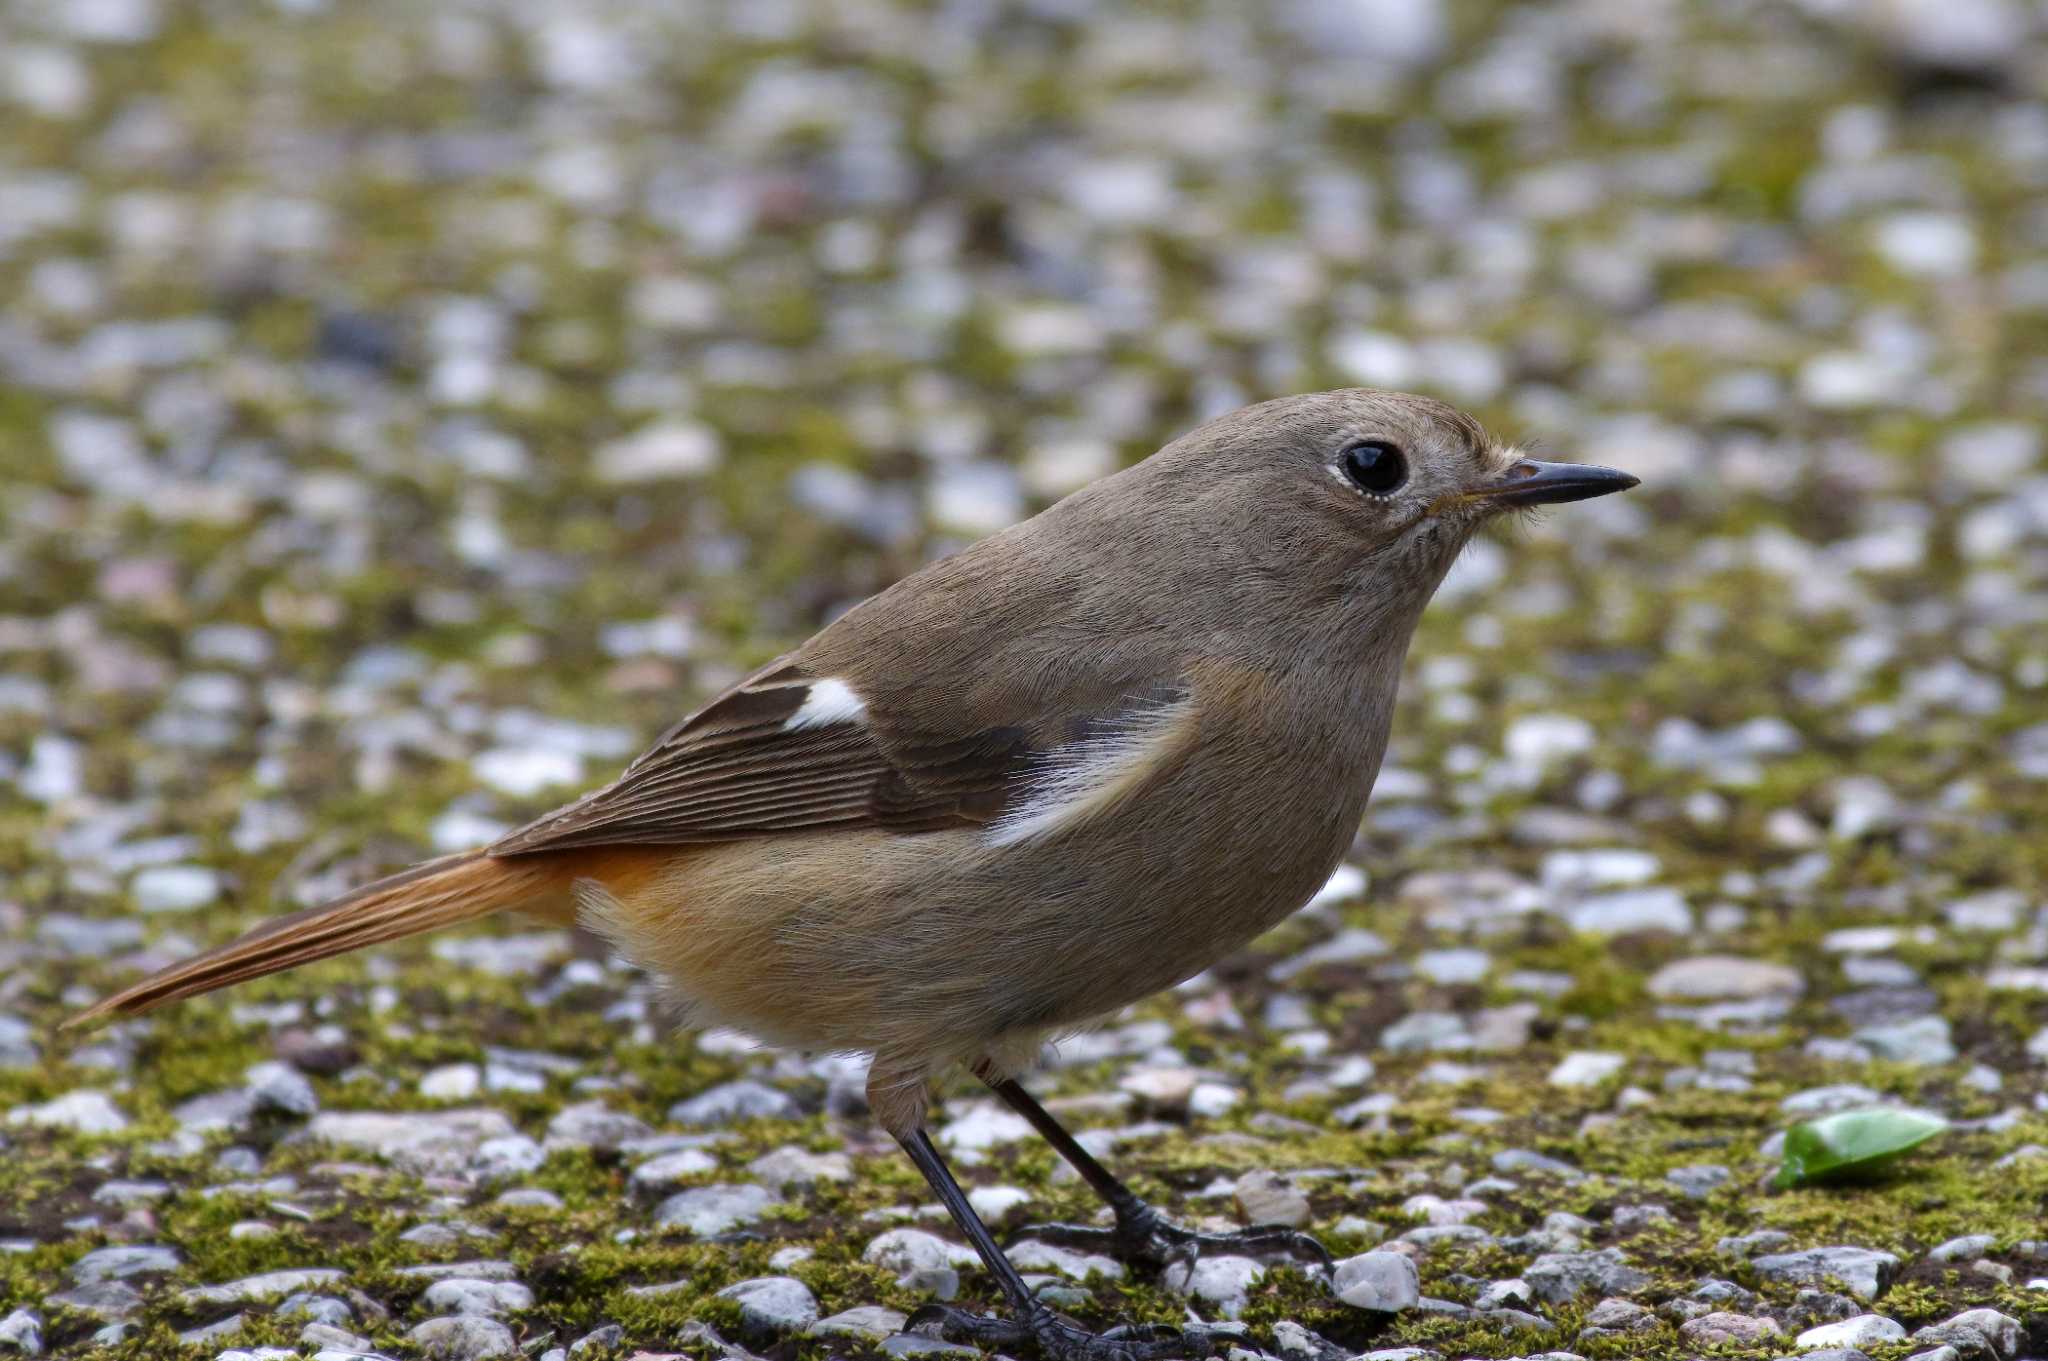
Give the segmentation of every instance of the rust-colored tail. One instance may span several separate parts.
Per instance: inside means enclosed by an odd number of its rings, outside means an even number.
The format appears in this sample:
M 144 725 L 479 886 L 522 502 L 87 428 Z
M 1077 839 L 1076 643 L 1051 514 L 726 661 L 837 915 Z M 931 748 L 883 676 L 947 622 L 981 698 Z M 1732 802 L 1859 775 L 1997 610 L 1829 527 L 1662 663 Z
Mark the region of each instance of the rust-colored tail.
M 515 907 L 571 920 L 571 865 L 554 856 L 495 859 L 473 851 L 429 861 L 372 883 L 332 901 L 262 923 L 231 943 L 167 968 L 102 1001 L 65 1023 L 71 1027 L 114 1015 L 136 1015 L 174 1001 L 368 946 L 445 927 Z

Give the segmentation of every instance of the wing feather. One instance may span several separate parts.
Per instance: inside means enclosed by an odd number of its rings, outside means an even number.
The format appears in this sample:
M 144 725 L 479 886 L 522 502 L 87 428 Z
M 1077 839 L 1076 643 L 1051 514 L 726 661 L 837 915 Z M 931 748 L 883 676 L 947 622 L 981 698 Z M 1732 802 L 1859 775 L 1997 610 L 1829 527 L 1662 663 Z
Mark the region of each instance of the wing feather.
M 608 845 L 669 845 L 730 840 L 808 830 L 869 826 L 907 833 L 998 823 L 1012 803 L 1035 796 L 1050 754 L 1105 731 L 1120 731 L 1126 715 L 1184 699 L 1187 691 L 1177 680 L 1102 680 L 1096 708 L 1029 711 L 1005 726 L 976 727 L 950 705 L 901 706 L 860 693 L 860 683 L 810 672 L 793 657 L 781 657 L 678 722 L 613 783 L 516 831 L 486 849 L 489 855 L 507 857 Z
M 592 846 L 685 844 L 814 829 L 868 825 L 911 832 L 985 822 L 999 813 L 1006 789 L 1030 753 L 1022 731 L 909 737 L 893 752 L 840 681 L 811 677 L 786 658 L 739 683 L 673 727 L 612 784 L 507 836 L 488 849 L 499 858 Z M 824 702 L 805 707 L 822 690 Z

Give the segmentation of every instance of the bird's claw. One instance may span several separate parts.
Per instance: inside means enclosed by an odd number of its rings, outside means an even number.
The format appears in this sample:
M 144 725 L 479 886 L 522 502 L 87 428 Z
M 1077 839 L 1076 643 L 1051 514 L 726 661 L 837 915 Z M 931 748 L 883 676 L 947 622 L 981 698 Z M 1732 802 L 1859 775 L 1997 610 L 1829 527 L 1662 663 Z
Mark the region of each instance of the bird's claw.
M 1118 1259 L 1162 1270 L 1179 1264 L 1191 1269 L 1206 1250 L 1262 1257 L 1288 1256 L 1328 1270 L 1334 1262 L 1326 1248 L 1316 1238 L 1286 1225 L 1271 1224 L 1224 1232 L 1200 1232 L 1175 1223 L 1144 1202 L 1120 1214 L 1114 1228 L 1052 1223 L 1027 1225 L 1011 1234 L 1011 1241 L 1031 1237 L 1057 1246 L 1098 1250 Z
M 1179 1361 L 1183 1358 L 1204 1358 L 1213 1355 L 1213 1347 L 1205 1335 L 1151 1325 L 1115 1327 L 1097 1334 L 1040 1306 L 1025 1320 L 978 1315 L 946 1304 L 926 1304 L 909 1317 L 906 1329 L 921 1329 L 949 1340 L 1006 1351 L 1035 1350 L 1044 1361 Z

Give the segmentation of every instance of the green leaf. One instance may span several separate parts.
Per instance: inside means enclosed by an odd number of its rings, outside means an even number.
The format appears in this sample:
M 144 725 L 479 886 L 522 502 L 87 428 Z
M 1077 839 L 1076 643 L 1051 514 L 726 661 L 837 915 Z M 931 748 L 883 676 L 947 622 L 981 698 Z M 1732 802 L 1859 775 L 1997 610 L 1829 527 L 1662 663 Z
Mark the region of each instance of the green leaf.
M 1883 1171 L 1903 1155 L 1947 1129 L 1947 1121 L 1938 1115 L 1914 1109 L 1884 1108 L 1841 1112 L 1802 1123 L 1787 1132 L 1783 1163 L 1774 1181 L 1780 1189 L 1851 1179 Z

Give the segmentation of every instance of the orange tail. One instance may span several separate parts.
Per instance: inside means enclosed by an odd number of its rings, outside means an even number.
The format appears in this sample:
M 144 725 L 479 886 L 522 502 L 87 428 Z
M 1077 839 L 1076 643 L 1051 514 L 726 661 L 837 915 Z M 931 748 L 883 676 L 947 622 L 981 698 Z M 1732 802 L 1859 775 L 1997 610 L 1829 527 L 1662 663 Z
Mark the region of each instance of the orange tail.
M 572 920 L 571 864 L 559 856 L 497 859 L 472 851 L 429 861 L 367 885 L 333 901 L 262 923 L 228 944 L 157 972 L 66 1022 L 67 1028 L 114 1015 L 139 1015 L 164 1004 L 358 949 L 430 931 L 515 907 Z

